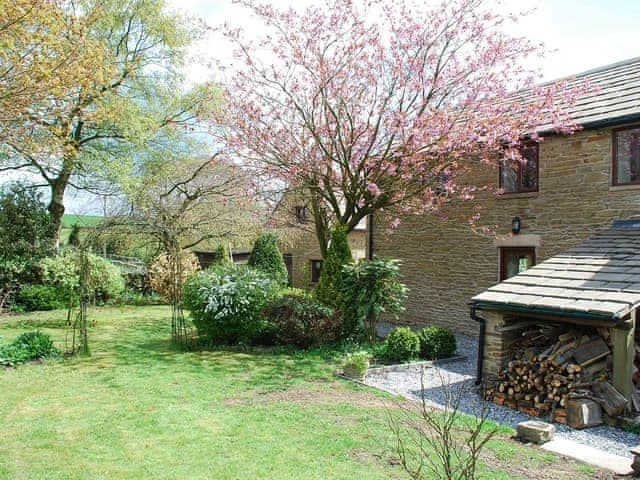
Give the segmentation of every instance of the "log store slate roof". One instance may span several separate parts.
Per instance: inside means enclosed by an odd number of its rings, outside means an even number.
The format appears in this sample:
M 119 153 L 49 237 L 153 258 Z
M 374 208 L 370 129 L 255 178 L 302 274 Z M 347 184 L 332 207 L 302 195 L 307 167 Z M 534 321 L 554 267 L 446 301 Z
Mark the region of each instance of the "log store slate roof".
M 472 299 L 476 306 L 506 310 L 512 309 L 561 315 L 606 317 L 614 321 L 620 320 L 640 305 L 640 218 L 615 221 L 609 229 L 597 233 L 578 246 L 553 257 L 515 276 L 492 287 Z

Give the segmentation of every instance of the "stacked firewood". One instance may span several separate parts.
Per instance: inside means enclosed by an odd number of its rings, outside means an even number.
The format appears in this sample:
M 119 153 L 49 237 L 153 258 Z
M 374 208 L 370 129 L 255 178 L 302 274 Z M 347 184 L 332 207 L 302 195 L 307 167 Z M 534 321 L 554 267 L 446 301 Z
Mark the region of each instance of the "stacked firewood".
M 560 326 L 522 324 L 506 325 L 501 329 L 517 335 L 512 348 L 513 356 L 494 384 L 485 391 L 486 398 L 498 404 L 522 411 L 533 416 L 550 416 L 552 420 L 561 423 L 567 423 L 567 404 L 571 398 L 582 398 L 595 400 L 608 412 L 620 414 L 626 404 L 624 400 L 607 381 L 610 370 L 611 358 L 608 330 L 603 329 L 596 334 L 594 330 L 572 330 L 561 334 Z

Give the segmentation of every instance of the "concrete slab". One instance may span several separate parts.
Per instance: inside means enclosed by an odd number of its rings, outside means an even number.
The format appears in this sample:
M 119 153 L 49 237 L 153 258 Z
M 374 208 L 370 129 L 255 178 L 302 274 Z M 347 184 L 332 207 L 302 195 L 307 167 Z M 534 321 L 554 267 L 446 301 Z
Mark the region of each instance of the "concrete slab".
M 543 449 L 557 454 L 575 459 L 597 467 L 611 471 L 619 475 L 630 475 L 634 473 L 631 467 L 632 461 L 631 459 L 599 450 L 567 439 L 558 438 L 539 446 Z

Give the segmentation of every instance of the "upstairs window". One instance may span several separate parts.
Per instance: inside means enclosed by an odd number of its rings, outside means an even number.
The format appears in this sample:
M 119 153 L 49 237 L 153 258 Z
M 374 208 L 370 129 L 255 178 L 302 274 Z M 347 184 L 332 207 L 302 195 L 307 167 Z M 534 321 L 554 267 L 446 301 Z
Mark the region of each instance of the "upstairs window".
M 613 130 L 612 174 L 612 183 L 614 186 L 640 184 L 640 126 L 637 125 L 632 127 L 627 127 Z
M 308 210 L 306 206 L 296 206 L 295 209 L 295 215 L 297 223 L 301 223 L 302 224 L 307 223 L 308 219 Z
M 499 187 L 506 193 L 517 193 L 538 192 L 538 143 L 531 143 L 523 146 L 520 150 L 521 159 L 506 160 L 500 167 L 499 178 Z

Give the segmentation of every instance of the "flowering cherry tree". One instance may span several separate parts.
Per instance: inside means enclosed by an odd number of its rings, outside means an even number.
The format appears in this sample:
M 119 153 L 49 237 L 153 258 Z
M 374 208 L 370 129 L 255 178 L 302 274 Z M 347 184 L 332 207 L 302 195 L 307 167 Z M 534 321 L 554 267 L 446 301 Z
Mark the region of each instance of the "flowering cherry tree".
M 216 119 L 223 126 L 224 143 L 258 173 L 302 192 L 309 200 L 322 253 L 326 251 L 331 226 L 339 222 L 350 231 L 369 214 L 385 210 L 395 216 L 397 223 L 403 214 L 433 212 L 448 198 L 470 199 L 481 186 L 468 181 L 469 172 L 480 165 L 494 165 L 506 156 L 518 157 L 517 148 L 524 137 L 540 141 L 540 130 L 568 133 L 575 129 L 567 112 L 581 90 L 575 82 L 535 87 L 536 73 L 530 65 L 543 53 L 543 47 L 507 32 L 507 24 L 519 21 L 519 16 L 501 14 L 484 0 L 449 0 L 430 6 L 408 0 L 324 0 L 321 6 L 282 10 L 254 0 L 236 2 L 251 10 L 264 27 L 258 39 L 248 37 L 241 29 L 224 26 L 223 33 L 236 47 L 233 64 L 227 65 L 226 108 Z

